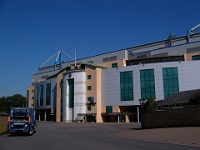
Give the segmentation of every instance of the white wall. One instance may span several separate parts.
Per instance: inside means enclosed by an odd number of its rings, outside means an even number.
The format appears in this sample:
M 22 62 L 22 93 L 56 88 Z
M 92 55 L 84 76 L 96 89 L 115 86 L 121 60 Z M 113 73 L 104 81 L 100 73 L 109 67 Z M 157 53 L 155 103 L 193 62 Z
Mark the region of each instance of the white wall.
M 140 81 L 140 70 L 147 69 L 154 69 L 155 82 L 156 100 L 159 100 L 164 99 L 163 81 L 162 68 L 175 67 L 179 68 L 178 69 L 179 89 L 179 91 L 184 91 L 196 89 L 200 89 L 200 61 L 184 61 L 180 62 L 174 62 L 156 63 L 130 66 L 118 68 L 106 69 L 102 70 L 102 105 L 105 106 L 122 106 L 135 105 L 139 105 L 139 101 L 137 101 L 141 98 Z M 135 100 L 129 101 L 121 101 L 120 98 L 120 72 L 124 72 L 127 71 L 133 71 L 134 99 Z
M 86 74 L 83 70 L 82 72 L 72 72 L 70 78 L 68 73 L 66 74 L 65 75 L 63 79 L 63 111 L 62 113 L 63 117 L 63 121 L 70 121 L 75 120 L 78 114 L 81 113 L 86 113 Z M 69 94 L 68 90 L 69 86 L 68 83 L 68 79 L 74 79 L 74 108 L 69 108 Z

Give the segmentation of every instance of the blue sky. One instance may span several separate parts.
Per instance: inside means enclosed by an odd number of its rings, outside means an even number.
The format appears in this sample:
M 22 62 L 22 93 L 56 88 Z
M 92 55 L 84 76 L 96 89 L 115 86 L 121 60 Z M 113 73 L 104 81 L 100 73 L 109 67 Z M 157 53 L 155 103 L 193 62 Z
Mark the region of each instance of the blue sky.
M 26 96 L 26 88 L 31 85 L 31 77 L 33 73 L 37 73 L 38 67 L 50 57 L 61 49 L 74 58 L 74 51 L 76 48 L 77 54 L 77 58 L 81 58 L 95 55 L 103 53 L 122 49 L 147 43 L 166 39 L 170 33 L 179 36 L 186 35 L 188 29 L 190 29 L 200 23 L 199 7 L 200 5 L 200 0 L 113 0 L 0 0 L 0 88 L 0 97 L 5 96 L 11 96 L 14 94 L 21 94 Z

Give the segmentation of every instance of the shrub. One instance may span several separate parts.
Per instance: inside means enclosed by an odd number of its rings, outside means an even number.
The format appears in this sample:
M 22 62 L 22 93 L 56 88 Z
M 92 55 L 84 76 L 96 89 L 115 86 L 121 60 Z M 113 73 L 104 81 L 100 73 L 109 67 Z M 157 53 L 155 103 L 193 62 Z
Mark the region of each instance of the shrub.
M 153 112 L 157 110 L 158 106 L 157 102 L 152 98 L 149 98 L 144 106 L 144 113 Z

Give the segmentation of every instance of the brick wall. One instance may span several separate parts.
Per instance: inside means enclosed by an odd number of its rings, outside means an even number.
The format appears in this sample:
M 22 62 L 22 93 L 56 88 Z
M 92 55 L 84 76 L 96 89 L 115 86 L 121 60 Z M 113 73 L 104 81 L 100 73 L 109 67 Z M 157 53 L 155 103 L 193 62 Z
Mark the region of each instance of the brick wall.
M 196 126 L 200 126 L 200 106 L 188 106 L 181 109 L 173 109 L 164 111 L 156 112 L 145 114 L 142 117 L 142 127 L 145 128 L 153 128 L 172 127 L 179 127 Z

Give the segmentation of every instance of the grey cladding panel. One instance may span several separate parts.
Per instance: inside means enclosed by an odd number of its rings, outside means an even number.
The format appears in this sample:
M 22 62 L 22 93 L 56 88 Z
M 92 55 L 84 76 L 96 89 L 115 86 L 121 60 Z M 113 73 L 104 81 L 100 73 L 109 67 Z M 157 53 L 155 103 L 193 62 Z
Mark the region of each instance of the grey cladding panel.
M 200 47 L 191 47 L 193 48 L 188 48 L 187 51 L 187 53 L 190 53 L 200 51 Z
M 137 56 L 137 58 L 146 58 L 147 56 L 148 55 L 145 54 Z
M 152 57 L 161 57 L 168 56 L 168 55 L 167 51 L 166 53 L 163 53 L 152 55 Z
M 117 60 L 117 56 L 113 56 L 109 57 L 103 58 L 103 62 L 107 62 L 115 60 Z
M 108 62 L 109 61 L 109 57 L 105 58 L 103 58 L 103 62 Z

